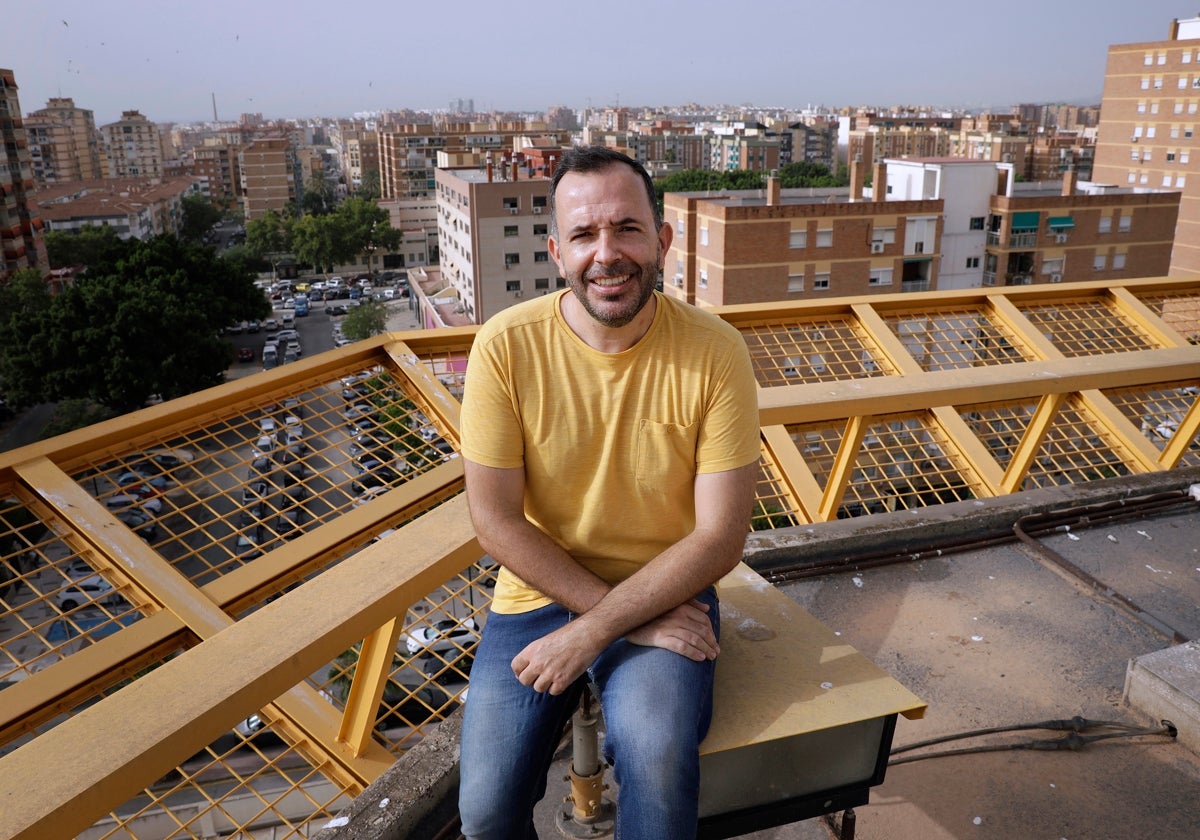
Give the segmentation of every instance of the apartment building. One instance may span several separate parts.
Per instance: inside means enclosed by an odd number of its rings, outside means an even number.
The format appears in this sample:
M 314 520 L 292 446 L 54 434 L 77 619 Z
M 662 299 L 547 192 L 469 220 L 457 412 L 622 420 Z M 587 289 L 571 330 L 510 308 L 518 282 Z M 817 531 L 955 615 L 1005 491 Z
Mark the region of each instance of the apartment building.
M 192 150 L 192 175 L 206 180 L 209 200 L 219 204 L 231 205 L 237 202 L 241 195 L 241 181 L 239 149 L 220 139 L 209 138 Z
M 278 136 L 258 137 L 238 152 L 244 213 L 247 221 L 261 217 L 270 209 L 282 214 L 287 207 L 297 208 L 296 162 L 292 145 L 286 137 Z
M 1068 170 L 1074 170 L 1079 181 L 1089 181 L 1093 180 L 1095 147 L 1094 132 L 1055 130 L 1050 132 L 1036 134 L 1031 139 L 1026 177 L 1029 181 L 1060 180 Z
M 746 170 L 764 172 L 776 170 L 781 166 L 780 143 L 778 136 L 768 136 L 764 125 L 742 128 L 718 129 L 710 139 L 710 158 L 707 168 L 716 171 Z
M 1169 274 L 1200 274 L 1200 159 L 1195 131 L 1200 120 L 1200 17 L 1171 21 L 1166 40 L 1109 46 L 1095 157 L 1094 179 L 1135 188 L 1174 189 L 1182 194 Z
M 184 196 L 203 194 L 204 179 L 193 176 L 178 176 L 161 179 L 136 178 L 116 179 L 99 179 L 51 184 L 38 192 L 40 211 L 48 229 L 53 231 L 75 233 L 85 227 L 110 227 L 122 239 L 145 239 L 162 234 L 176 234 L 181 230 Z
M 0 281 L 8 279 L 17 270 L 35 268 L 47 273 L 49 269 L 42 232 L 42 223 L 37 206 L 33 200 L 34 182 L 30 155 L 19 101 L 18 88 L 13 71 L 0 68 L 0 135 L 4 148 L 4 166 L 0 166 Z
M 943 199 L 889 200 L 885 189 L 879 191 L 879 200 L 866 200 L 860 192 L 863 176 L 856 171 L 851 178 L 859 187 L 822 190 L 798 189 L 781 190 L 778 178 L 768 178 L 766 190 L 732 191 L 713 196 L 707 193 L 667 193 L 664 197 L 664 222 L 674 226 L 674 238 L 665 259 L 663 291 L 699 306 L 835 297 L 937 288 Z M 886 170 L 880 165 L 873 174 L 877 185 L 887 180 Z
M 162 177 L 163 173 L 163 144 L 158 127 L 137 110 L 123 111 L 121 120 L 101 127 L 107 174 L 110 178 Z
M 407 124 L 391 125 L 379 131 L 379 160 L 383 198 L 429 198 L 435 195 L 437 160 L 439 152 L 455 153 L 460 152 L 482 155 L 491 152 L 495 155 L 530 152 L 537 148 L 555 148 L 570 144 L 571 139 L 569 131 L 547 129 L 541 124 L 516 121 L 503 125 L 492 125 L 483 123 Z
M 32 112 L 25 117 L 25 126 L 28 133 L 35 182 L 39 185 L 57 182 L 101 178 L 105 173 L 101 162 L 100 135 L 95 123 L 93 111 L 77 107 L 71 97 L 56 97 L 48 100 L 46 107 Z
M 458 300 L 454 309 L 471 323 L 482 324 L 487 318 L 527 297 L 566 287 L 548 253 L 549 219 L 548 202 L 551 168 L 530 174 L 525 161 L 516 155 L 506 163 L 500 160 L 464 169 L 436 169 L 436 188 L 441 276 L 445 286 L 443 296 L 452 295 Z
M 1148 190 L 1077 181 L 1073 171 L 1067 171 L 1061 183 L 1015 185 L 992 198 L 987 227 L 987 247 L 983 278 L 983 285 L 1017 285 L 1162 276 L 1169 274 L 1173 239 L 1180 210 L 1180 193 L 1172 190 Z
M 780 189 L 778 179 L 769 178 L 766 190 L 665 194 L 663 219 L 674 226 L 675 236 L 665 260 L 664 291 L 697 305 L 706 306 L 859 295 L 1163 275 L 1168 262 L 1179 199 L 1177 192 L 1135 190 L 1079 181 L 1071 170 L 1061 182 L 1017 183 L 1015 164 L 952 158 L 887 160 L 872 167 L 872 186 L 865 188 L 866 166 L 852 160 L 850 188 L 832 190 Z

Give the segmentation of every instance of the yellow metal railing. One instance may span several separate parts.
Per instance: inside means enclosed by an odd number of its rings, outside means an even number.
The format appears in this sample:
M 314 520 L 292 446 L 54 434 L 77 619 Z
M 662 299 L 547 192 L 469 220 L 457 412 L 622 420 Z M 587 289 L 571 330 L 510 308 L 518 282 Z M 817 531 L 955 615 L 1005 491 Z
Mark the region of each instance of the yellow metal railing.
M 272 829 L 274 837 L 301 836 L 330 817 L 461 701 L 493 574 L 473 538 L 461 489 L 457 411 L 474 328 L 381 336 L 0 456 L 0 837 L 166 837 Z M 763 452 L 753 528 L 774 528 L 1200 464 L 1200 283 L 1157 278 L 1126 283 L 1054 285 L 732 307 L 715 310 L 745 334 L 759 381 Z

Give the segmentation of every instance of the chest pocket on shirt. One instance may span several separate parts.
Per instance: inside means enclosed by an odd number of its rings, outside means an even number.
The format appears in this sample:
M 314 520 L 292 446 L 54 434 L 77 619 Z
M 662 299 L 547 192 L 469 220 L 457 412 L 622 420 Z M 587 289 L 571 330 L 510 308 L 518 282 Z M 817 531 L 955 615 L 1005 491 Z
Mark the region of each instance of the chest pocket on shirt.
M 678 492 L 691 493 L 695 475 L 695 455 L 697 424 L 685 425 L 663 423 L 643 418 L 639 423 L 636 456 L 636 478 L 640 488 L 645 491 L 670 496 Z

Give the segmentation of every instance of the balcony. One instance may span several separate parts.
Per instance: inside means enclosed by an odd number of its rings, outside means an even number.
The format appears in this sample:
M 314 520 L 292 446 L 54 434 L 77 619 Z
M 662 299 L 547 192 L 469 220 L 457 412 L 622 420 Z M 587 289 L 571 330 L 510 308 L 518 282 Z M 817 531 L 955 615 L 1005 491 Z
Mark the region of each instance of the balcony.
M 475 329 L 390 333 L 1 455 L 0 557 L 6 570 L 0 656 L 1 836 L 28 838 L 123 833 L 142 838 L 203 831 L 314 834 L 454 712 L 463 693 L 474 636 L 439 634 L 443 621 L 484 623 L 493 571 L 474 539 L 465 508 L 458 445 L 458 390 Z M 758 378 L 762 451 L 750 542 L 774 542 L 774 551 L 882 511 L 914 515 L 949 504 L 967 510 L 1012 496 L 1199 469 L 1200 285 L 1180 278 L 888 295 L 807 303 L 749 305 L 714 310 L 744 334 Z M 265 418 L 284 426 L 289 416 L 304 424 L 304 449 L 255 455 Z M 966 629 L 930 624 L 923 632 L 958 636 L 955 682 L 982 664 Z M 962 592 L 979 618 L 1010 609 L 1017 624 L 1040 589 L 1002 603 Z M 120 476 L 148 462 L 163 480 L 155 493 L 132 502 Z M 113 587 L 87 604 L 67 605 L 80 571 Z M 368 452 L 383 452 L 390 472 L 361 466 Z M 413 637 L 430 643 L 429 657 L 408 652 Z M 887 626 L 895 605 L 873 616 Z

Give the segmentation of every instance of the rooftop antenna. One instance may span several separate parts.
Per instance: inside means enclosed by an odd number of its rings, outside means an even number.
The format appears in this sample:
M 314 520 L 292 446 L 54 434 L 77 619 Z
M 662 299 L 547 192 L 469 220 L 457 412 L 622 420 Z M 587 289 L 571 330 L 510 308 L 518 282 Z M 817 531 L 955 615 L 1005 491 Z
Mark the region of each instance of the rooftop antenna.
M 213 115 L 213 119 L 214 123 L 219 121 L 218 116 L 217 107 L 215 97 L 215 92 L 212 92 L 211 95 L 212 101 Z

